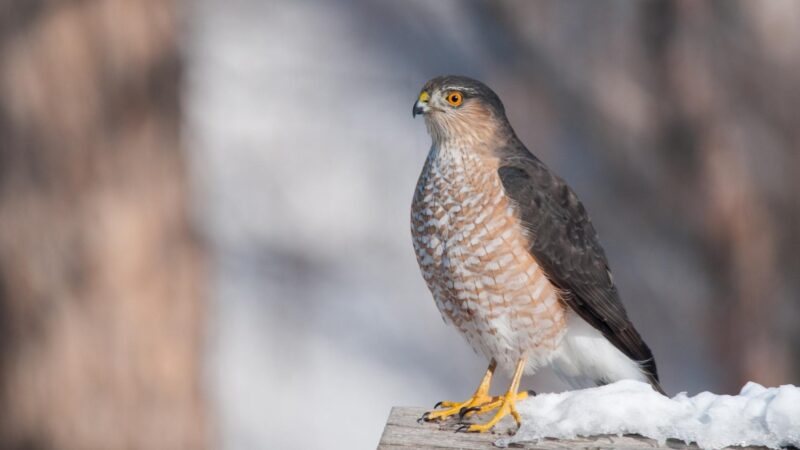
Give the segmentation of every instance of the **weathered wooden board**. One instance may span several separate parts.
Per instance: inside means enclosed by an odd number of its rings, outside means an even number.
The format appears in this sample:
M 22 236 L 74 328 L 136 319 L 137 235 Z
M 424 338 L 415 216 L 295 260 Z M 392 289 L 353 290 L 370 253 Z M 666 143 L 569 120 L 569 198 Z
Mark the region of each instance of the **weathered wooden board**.
M 513 419 L 507 416 L 496 428 L 496 432 L 489 434 L 459 433 L 454 431 L 459 425 L 456 419 L 439 423 L 418 423 L 417 419 L 425 412 L 425 408 L 409 407 L 394 407 L 391 411 L 378 447 L 379 450 L 406 450 L 411 449 L 434 450 L 456 449 L 475 450 L 496 449 L 495 442 L 500 438 L 508 435 L 516 429 Z M 547 439 L 529 443 L 515 444 L 511 448 L 538 449 L 544 450 L 559 449 L 622 449 L 626 450 L 639 449 L 699 449 L 694 445 L 688 446 L 681 441 L 671 440 L 662 446 L 653 440 L 636 435 L 626 435 L 624 436 L 600 436 L 567 440 Z M 474 419 L 480 421 L 487 419 L 483 417 Z M 759 447 L 748 447 L 755 450 Z

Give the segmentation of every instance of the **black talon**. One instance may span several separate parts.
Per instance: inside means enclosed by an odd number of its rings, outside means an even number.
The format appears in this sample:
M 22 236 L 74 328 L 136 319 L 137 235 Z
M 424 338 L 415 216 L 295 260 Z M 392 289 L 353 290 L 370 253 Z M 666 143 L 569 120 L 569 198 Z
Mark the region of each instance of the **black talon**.
M 465 424 L 467 425 L 462 425 L 458 427 L 455 431 L 456 432 L 468 432 L 468 430 L 470 426 L 469 424 Z
M 426 421 L 428 421 L 428 419 L 430 412 L 426 412 L 416 421 L 420 424 L 421 424 Z
M 538 394 L 533 390 L 527 390 L 528 395 L 531 396 L 535 396 Z
M 444 402 L 440 401 L 435 404 L 433 409 L 435 409 L 439 408 L 442 404 Z
M 459 420 L 463 420 L 466 414 L 471 413 L 469 412 L 479 411 L 481 407 L 472 406 L 474 407 L 462 407 L 459 412 Z

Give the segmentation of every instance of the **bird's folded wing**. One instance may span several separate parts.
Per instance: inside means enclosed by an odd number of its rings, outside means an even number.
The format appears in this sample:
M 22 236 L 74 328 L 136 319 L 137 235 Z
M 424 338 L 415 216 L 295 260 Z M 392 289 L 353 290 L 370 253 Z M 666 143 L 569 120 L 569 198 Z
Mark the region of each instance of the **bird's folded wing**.
M 631 323 L 621 302 L 609 270 L 605 254 L 599 243 L 597 235 L 585 209 L 571 188 L 534 156 L 519 142 L 505 149 L 498 172 L 506 193 L 518 209 L 520 218 L 530 237 L 529 250 L 540 265 L 551 282 L 562 291 L 562 300 L 588 323 L 597 329 L 624 354 L 641 364 L 655 387 L 659 390 L 657 370 L 651 352 Z

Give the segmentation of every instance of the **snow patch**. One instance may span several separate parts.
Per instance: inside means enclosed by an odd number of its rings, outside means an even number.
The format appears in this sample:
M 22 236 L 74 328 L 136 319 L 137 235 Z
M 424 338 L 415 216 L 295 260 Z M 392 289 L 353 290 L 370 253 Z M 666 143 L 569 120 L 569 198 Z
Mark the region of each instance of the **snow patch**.
M 544 438 L 559 438 L 566 439 L 582 436 L 639 434 L 663 443 L 671 437 L 688 443 L 695 442 L 701 448 L 715 449 L 731 446 L 764 446 L 776 449 L 790 445 L 800 447 L 800 387 L 785 385 L 775 388 L 767 388 L 749 381 L 736 396 L 703 392 L 692 397 L 683 392 L 670 399 L 654 391 L 649 384 L 632 380 L 623 380 L 604 386 L 555 394 L 541 394 L 523 401 L 517 405 L 522 418 L 522 426 L 513 437 L 501 439 L 496 443 L 501 446 Z

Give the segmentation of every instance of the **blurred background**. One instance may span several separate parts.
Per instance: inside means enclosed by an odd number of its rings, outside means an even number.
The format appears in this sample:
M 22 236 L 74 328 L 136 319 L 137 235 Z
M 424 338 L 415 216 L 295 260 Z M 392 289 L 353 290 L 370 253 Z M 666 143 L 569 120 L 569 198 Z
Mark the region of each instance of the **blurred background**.
M 431 406 L 440 399 L 462 400 L 473 391 L 487 364 L 440 317 L 419 273 L 409 239 L 410 198 L 430 143 L 421 120 L 411 120 L 410 108 L 424 82 L 441 73 L 463 74 L 484 80 L 503 98 L 511 122 L 526 145 L 571 184 L 592 214 L 630 316 L 654 351 L 666 391 L 734 393 L 749 379 L 765 385 L 797 384 L 800 377 L 800 193 L 800 2 L 789 0 L 707 2 L 543 1 L 231 1 L 11 0 L 0 2 L 0 448 L 213 448 L 236 449 L 373 448 L 392 405 Z M 523 382 L 540 393 L 566 389 L 547 369 Z

